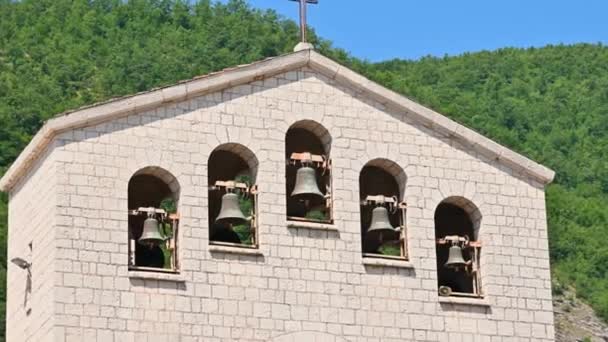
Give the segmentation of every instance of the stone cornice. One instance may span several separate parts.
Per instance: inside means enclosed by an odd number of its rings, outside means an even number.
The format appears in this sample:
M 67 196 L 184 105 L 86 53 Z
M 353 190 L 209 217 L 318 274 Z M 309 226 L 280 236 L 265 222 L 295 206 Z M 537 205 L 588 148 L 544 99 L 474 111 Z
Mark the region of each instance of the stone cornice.
M 553 180 L 555 172 L 521 155 L 442 115 L 380 85 L 312 50 L 301 51 L 225 70 L 178 83 L 178 84 L 133 95 L 82 108 L 56 117 L 45 123 L 0 180 L 0 191 L 10 191 L 17 182 L 28 173 L 31 166 L 49 145 L 57 134 L 74 129 L 90 126 L 167 104 L 263 79 L 306 66 L 377 101 L 391 109 L 395 110 L 432 129 L 457 141 L 466 147 L 478 152 L 507 166 L 517 173 L 530 177 L 543 184 L 548 184 Z

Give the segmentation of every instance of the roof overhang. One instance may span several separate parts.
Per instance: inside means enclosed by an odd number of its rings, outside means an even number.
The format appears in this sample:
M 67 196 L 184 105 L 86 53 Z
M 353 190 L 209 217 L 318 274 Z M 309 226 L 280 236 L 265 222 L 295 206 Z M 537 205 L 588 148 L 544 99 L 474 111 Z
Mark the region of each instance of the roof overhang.
M 0 191 L 9 191 L 29 170 L 32 165 L 50 144 L 55 136 L 63 132 L 93 125 L 150 109 L 169 103 L 176 102 L 259 80 L 306 66 L 363 94 L 394 110 L 403 112 L 412 119 L 430 128 L 459 142 L 464 146 L 480 153 L 507 166 L 517 173 L 530 177 L 543 184 L 548 184 L 553 180 L 555 172 L 426 107 L 419 104 L 376 83 L 312 50 L 301 51 L 225 70 L 178 83 L 178 84 L 108 101 L 79 109 L 70 113 L 58 116 L 46 122 L 18 157 L 0 180 Z

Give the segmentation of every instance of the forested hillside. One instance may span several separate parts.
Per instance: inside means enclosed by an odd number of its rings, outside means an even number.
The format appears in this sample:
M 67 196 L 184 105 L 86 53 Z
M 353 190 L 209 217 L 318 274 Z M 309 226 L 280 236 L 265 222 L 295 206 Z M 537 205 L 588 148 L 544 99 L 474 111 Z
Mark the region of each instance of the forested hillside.
M 352 57 L 311 33 L 312 39 L 321 52 L 350 66 L 382 84 L 425 104 L 478 131 L 556 170 L 556 182 L 548 188 L 549 221 L 554 278 L 564 285 L 575 285 L 578 293 L 590 303 L 601 316 L 608 320 L 608 246 L 604 238 L 608 233 L 608 48 L 600 45 L 555 46 L 536 49 L 506 49 L 442 58 L 425 58 L 414 61 L 395 60 L 374 64 Z M 225 5 L 201 1 L 155 0 L 26 0 L 20 1 L 0 0 L 0 175 L 6 169 L 45 120 L 62 111 L 117 96 L 133 93 L 224 68 L 290 52 L 297 41 L 297 27 L 294 22 L 280 18 L 275 13 L 252 10 L 244 1 L 234 0 Z M 6 250 L 6 194 L 0 198 L 1 282 L 5 284 Z
M 361 66 L 362 72 L 382 84 L 408 96 L 557 171 L 556 180 L 547 190 L 548 215 L 554 291 L 561 291 L 563 286 L 574 284 L 578 295 L 589 302 L 601 317 L 608 320 L 608 245 L 605 240 L 608 233 L 608 48 L 600 45 L 577 45 L 573 46 L 550 46 L 538 49 L 503 49 L 498 51 L 477 53 L 448 58 L 426 58 L 416 61 L 395 61 Z

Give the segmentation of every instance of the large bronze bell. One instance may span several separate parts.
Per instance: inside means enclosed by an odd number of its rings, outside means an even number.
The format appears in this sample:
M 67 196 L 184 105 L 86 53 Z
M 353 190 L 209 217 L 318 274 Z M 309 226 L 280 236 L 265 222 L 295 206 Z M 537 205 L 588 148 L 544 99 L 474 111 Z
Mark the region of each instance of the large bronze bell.
M 247 219 L 243 214 L 240 208 L 238 195 L 234 193 L 227 193 L 222 196 L 221 209 L 219 214 L 216 219 L 216 223 L 237 225 L 245 223 Z
M 295 185 L 293 190 L 291 194 L 292 197 L 302 200 L 317 201 L 324 199 L 324 195 L 319 189 L 316 178 L 316 172 L 312 167 L 304 166 L 297 170 Z
M 138 241 L 141 244 L 146 244 L 151 243 L 149 244 L 159 245 L 166 240 L 161 236 L 159 229 L 159 224 L 157 220 L 152 217 L 148 217 L 144 222 L 143 226 L 143 230 L 141 235 Z
M 448 268 L 456 268 L 463 267 L 467 264 L 463 257 L 462 249 L 459 245 L 454 245 L 449 248 L 449 256 L 447 261 L 444 266 Z
M 370 226 L 368 229 L 368 233 L 373 232 L 380 232 L 380 233 L 389 231 L 394 233 L 395 229 L 390 222 L 387 208 L 383 207 L 384 206 L 380 206 L 374 208 L 372 212 L 372 218 Z

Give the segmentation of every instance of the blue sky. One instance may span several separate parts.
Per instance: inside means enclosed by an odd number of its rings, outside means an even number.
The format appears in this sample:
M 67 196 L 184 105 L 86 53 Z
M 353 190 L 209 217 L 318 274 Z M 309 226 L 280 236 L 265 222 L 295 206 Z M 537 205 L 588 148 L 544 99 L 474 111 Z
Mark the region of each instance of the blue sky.
M 395 58 L 415 59 L 427 55 L 442 56 L 446 54 L 451 55 L 510 46 L 520 47 L 541 46 L 551 44 L 584 42 L 608 44 L 608 0 L 422 0 L 319 0 L 319 5 L 309 5 L 309 22 L 321 36 L 334 42 L 335 46 L 344 48 L 355 56 L 373 61 Z M 265 9 L 270 8 L 285 16 L 296 20 L 298 16 L 298 3 L 287 0 L 248 0 L 253 7 Z

